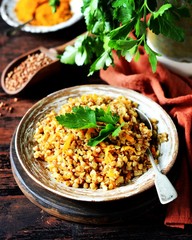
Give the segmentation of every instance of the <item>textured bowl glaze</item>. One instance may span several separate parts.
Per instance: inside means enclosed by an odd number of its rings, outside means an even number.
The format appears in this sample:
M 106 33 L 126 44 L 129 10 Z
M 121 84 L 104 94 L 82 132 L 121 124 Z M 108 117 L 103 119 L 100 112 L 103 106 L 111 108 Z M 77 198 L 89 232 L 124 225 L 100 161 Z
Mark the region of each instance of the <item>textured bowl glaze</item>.
M 68 27 L 72 25 L 78 21 L 82 18 L 81 8 L 82 4 L 82 0 L 71 0 L 70 2 L 71 10 L 73 14 L 73 16 L 68 20 L 64 22 L 51 26 L 33 26 L 29 24 L 27 24 L 24 26 L 23 26 L 21 30 L 28 32 L 35 33 L 43 33 L 52 32 Z M 14 11 L 16 4 L 18 0 L 3 0 L 0 9 L 1 15 L 4 21 L 8 24 L 13 27 L 17 27 L 21 24 L 23 24 L 23 22 L 20 22 L 17 17 Z
M 69 97 L 77 97 L 86 94 L 90 94 L 94 93 L 100 95 L 107 95 L 113 97 L 124 96 L 138 103 L 141 110 L 150 118 L 154 118 L 158 120 L 158 133 L 164 132 L 168 133 L 169 139 L 168 141 L 162 144 L 160 149 L 161 155 L 159 159 L 159 168 L 166 174 L 170 171 L 176 159 L 178 151 L 178 136 L 176 128 L 173 122 L 167 113 L 163 110 L 161 106 L 143 95 L 132 90 L 105 85 L 83 85 L 64 89 L 51 94 L 41 100 L 30 108 L 21 120 L 17 128 L 15 136 L 15 147 L 17 156 L 24 170 L 32 180 L 44 188 L 54 193 L 67 198 L 85 201 L 110 201 L 125 198 L 142 192 L 154 186 L 154 173 L 153 169 L 149 169 L 146 173 L 139 177 L 134 179 L 132 183 L 115 189 L 106 191 L 101 189 L 95 190 L 76 188 L 68 187 L 63 184 L 58 182 L 52 178 L 50 173 L 45 167 L 44 162 L 33 158 L 33 136 L 36 123 L 44 117 L 46 113 L 50 112 L 53 109 L 58 110 L 62 105 L 66 103 Z

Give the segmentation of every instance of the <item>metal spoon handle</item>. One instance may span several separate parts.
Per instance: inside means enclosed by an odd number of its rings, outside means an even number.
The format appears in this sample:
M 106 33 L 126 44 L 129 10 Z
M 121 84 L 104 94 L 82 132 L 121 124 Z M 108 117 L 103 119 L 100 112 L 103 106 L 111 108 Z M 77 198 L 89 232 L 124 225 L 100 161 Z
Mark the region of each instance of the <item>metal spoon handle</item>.
M 18 25 L 17 27 L 13 27 L 6 30 L 5 32 L 6 36 L 14 36 L 17 32 L 21 30 L 22 28 L 23 27 L 27 24 L 31 22 L 33 19 L 34 18 L 31 19 L 27 21 L 22 24 Z
M 161 173 L 157 167 L 157 166 L 154 161 L 151 151 L 148 149 L 149 156 L 150 160 L 155 172 L 155 185 L 159 198 L 159 199 L 162 204 L 166 204 L 172 201 L 177 198 L 177 193 L 175 189 L 170 181 L 167 177 L 167 176 Z

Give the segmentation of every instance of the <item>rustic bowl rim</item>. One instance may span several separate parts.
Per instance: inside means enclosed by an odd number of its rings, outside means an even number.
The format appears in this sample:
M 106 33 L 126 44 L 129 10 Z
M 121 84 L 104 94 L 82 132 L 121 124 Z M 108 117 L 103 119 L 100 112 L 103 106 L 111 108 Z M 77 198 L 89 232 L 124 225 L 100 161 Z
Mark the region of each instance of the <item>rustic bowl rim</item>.
M 150 114 L 159 114 L 163 120 L 157 119 L 163 123 L 166 123 L 166 128 L 169 128 L 169 136 L 170 138 L 168 146 L 164 145 L 166 150 L 170 152 L 166 155 L 166 162 L 162 159 L 159 165 L 162 171 L 166 174 L 170 171 L 174 164 L 175 163 L 178 152 L 179 143 L 177 130 L 175 125 L 171 118 L 161 106 L 149 98 L 133 90 L 128 89 L 124 88 L 100 84 L 89 84 L 87 85 L 82 85 L 63 89 L 50 94 L 37 102 L 28 110 L 22 118 L 16 130 L 15 137 L 15 148 L 17 157 L 23 169 L 32 180 L 42 187 L 55 194 L 68 198 L 76 200 L 85 201 L 93 201 L 98 202 L 116 200 L 133 196 L 149 189 L 154 186 L 154 173 L 153 169 L 149 169 L 145 174 L 133 181 L 133 183 L 111 190 L 106 191 L 101 189 L 97 190 L 84 189 L 62 186 L 62 190 L 59 185 L 59 191 L 56 187 L 51 187 L 41 181 L 41 179 L 35 176 L 31 169 L 28 168 L 25 161 L 22 159 L 21 152 L 21 145 L 24 144 L 20 137 L 22 136 L 23 127 L 25 123 L 29 117 L 33 116 L 33 112 L 39 107 L 46 107 L 46 103 L 51 99 L 54 101 L 52 102 L 60 100 L 64 97 L 76 96 L 78 91 L 78 96 L 87 93 L 95 93 L 99 94 L 99 92 L 103 94 L 108 95 L 112 94 L 115 98 L 115 96 L 123 95 L 135 101 L 145 101 L 145 104 L 139 106 L 141 110 L 145 112 L 147 108 L 150 109 Z M 26 132 L 29 129 L 25 129 Z M 164 151 L 162 154 L 166 154 Z

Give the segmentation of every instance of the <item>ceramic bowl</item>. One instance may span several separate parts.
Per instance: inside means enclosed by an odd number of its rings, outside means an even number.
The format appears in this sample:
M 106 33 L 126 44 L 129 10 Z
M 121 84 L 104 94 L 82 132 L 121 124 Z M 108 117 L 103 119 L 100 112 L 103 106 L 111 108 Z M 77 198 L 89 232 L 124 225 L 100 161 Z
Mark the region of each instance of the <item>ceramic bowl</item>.
M 82 0 L 71 0 L 70 2 L 71 10 L 73 14 L 73 16 L 68 20 L 64 22 L 51 26 L 33 26 L 29 24 L 27 24 L 24 26 L 23 26 L 21 30 L 28 32 L 35 33 L 43 33 L 52 32 L 68 27 L 72 25 L 78 21 L 82 18 L 81 8 L 82 4 Z M 13 27 L 17 27 L 21 24 L 23 24 L 23 22 L 20 22 L 17 17 L 14 11 L 16 4 L 18 0 L 3 0 L 0 9 L 1 15 L 4 21 L 8 24 Z
M 161 56 L 157 56 L 157 60 L 163 65 L 170 70 L 175 73 L 182 76 L 192 78 L 192 63 L 191 61 L 187 62 L 188 61 L 183 61 L 182 59 L 179 61 L 170 58 L 164 55 L 159 55 Z M 147 42 L 151 49 L 153 49 L 153 51 L 158 52 L 158 51 L 153 45 L 148 38 Z
M 143 111 L 148 117 L 158 119 L 158 133 L 164 132 L 168 133 L 169 139 L 168 141 L 162 144 L 160 149 L 161 155 L 159 159 L 159 168 L 166 174 L 169 172 L 175 162 L 178 151 L 178 136 L 176 128 L 170 117 L 162 108 L 162 107 L 150 99 L 139 93 L 132 90 L 105 85 L 83 85 L 64 89 L 51 94 L 39 101 L 27 111 L 27 112 L 21 120 L 17 128 L 15 136 L 15 148 L 18 159 L 23 169 L 31 179 L 33 181 L 49 191 L 64 197 L 77 200 L 88 201 L 107 201 L 116 200 L 129 197 L 145 191 L 154 186 L 154 172 L 152 168 L 150 169 L 140 177 L 133 179 L 132 183 L 108 191 L 100 189 L 96 190 L 68 187 L 61 183 L 56 182 L 50 175 L 49 171 L 45 167 L 42 162 L 33 158 L 33 136 L 36 123 L 44 117 L 46 113 L 50 112 L 53 109 L 58 110 L 62 105 L 66 103 L 69 97 L 77 97 L 86 94 L 90 94 L 94 93 L 100 95 L 107 95 L 115 98 L 116 97 L 122 95 L 138 103 L 139 105 L 139 109 Z

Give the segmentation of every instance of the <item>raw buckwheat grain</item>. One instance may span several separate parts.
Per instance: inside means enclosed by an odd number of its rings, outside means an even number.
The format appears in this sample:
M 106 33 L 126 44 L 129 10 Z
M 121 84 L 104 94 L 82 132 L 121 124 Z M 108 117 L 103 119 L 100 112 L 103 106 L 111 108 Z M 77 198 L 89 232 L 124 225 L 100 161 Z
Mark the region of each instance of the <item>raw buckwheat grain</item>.
M 36 73 L 40 68 L 45 66 L 52 62 L 52 60 L 43 53 L 41 52 L 39 53 L 37 53 L 30 55 L 27 56 L 26 60 L 25 60 L 19 65 L 12 70 L 14 71 L 10 71 L 7 75 L 6 79 L 5 80 L 5 85 L 6 89 L 13 92 L 19 89 L 27 82 L 28 82 L 32 75 Z

